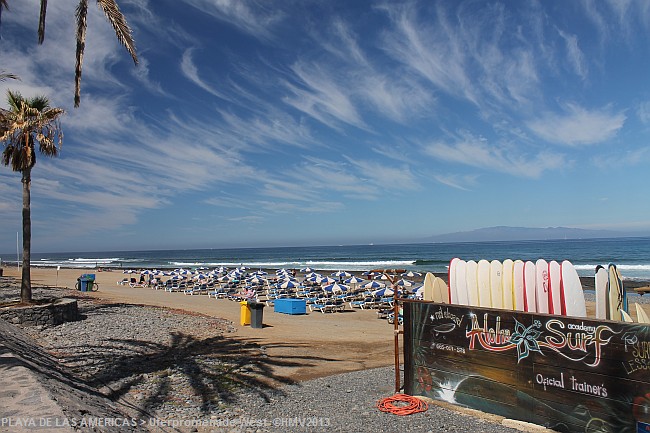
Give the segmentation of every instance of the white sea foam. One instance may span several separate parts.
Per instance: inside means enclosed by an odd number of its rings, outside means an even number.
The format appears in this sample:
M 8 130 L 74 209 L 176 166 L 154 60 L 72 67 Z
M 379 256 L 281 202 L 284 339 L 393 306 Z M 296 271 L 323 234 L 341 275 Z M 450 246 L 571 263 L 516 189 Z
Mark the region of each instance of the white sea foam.
M 212 267 L 222 266 L 229 267 L 245 266 L 251 268 L 269 268 L 273 269 L 282 268 L 299 268 L 310 267 L 317 270 L 341 270 L 360 271 L 378 268 L 397 268 L 407 266 L 411 266 L 416 262 L 411 260 L 377 261 L 320 261 L 316 260 L 298 261 L 244 261 L 237 262 L 228 261 L 214 262 L 172 262 L 172 266 L 189 267 L 205 266 Z

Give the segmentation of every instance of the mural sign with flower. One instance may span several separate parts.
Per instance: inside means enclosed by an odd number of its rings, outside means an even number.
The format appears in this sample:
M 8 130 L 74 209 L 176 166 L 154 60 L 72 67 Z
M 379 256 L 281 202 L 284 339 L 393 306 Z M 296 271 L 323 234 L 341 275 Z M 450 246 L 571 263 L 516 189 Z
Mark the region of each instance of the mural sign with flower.
M 539 424 L 558 431 L 577 432 L 619 432 L 623 433 L 650 432 L 650 326 L 610 321 L 599 321 L 577 318 L 415 301 L 404 301 L 404 334 L 405 390 L 409 394 L 425 396 L 512 418 Z

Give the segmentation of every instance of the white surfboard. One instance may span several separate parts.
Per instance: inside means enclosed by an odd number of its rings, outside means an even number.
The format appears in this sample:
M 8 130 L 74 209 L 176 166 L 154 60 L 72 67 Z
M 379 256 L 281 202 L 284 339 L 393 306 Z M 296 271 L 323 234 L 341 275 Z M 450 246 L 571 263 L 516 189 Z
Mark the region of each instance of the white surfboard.
M 571 263 L 567 259 L 561 263 L 561 291 L 563 295 L 565 315 L 573 317 L 586 317 L 586 305 L 581 283 L 577 272 Z
M 609 319 L 613 320 L 622 320 L 619 310 L 628 311 L 627 304 L 627 298 L 620 273 L 615 265 L 610 263 L 608 266 L 608 272 L 609 276 L 608 281 L 608 289 L 609 311 L 614 312 Z
M 476 261 L 472 260 L 467 261 L 466 268 L 466 279 L 467 289 L 469 301 L 469 305 L 474 306 L 479 306 L 480 304 L 479 292 L 478 283 L 478 265 Z
M 551 261 L 549 264 L 549 278 L 550 288 L 549 311 L 551 314 L 560 315 L 562 314 L 562 305 L 560 288 L 561 280 L 561 268 L 560 264 L 556 261 Z
M 513 286 L 514 304 L 515 310 L 520 311 L 524 311 L 524 262 L 520 260 L 516 260 L 513 265 Z
M 479 299 L 479 306 L 489 308 L 492 306 L 491 297 L 490 269 L 490 264 L 487 260 L 483 259 L 478 261 L 477 268 L 477 280 Z
M 546 314 L 550 312 L 549 303 L 550 292 L 549 287 L 549 264 L 544 259 L 540 259 L 535 262 L 536 278 L 536 304 L 537 312 Z
M 436 302 L 448 304 L 449 302 L 449 290 L 447 284 L 439 277 L 435 277 L 433 281 L 433 293 L 434 301 Z
M 456 280 L 456 266 L 459 260 L 461 259 L 457 258 L 453 258 L 450 262 L 448 273 L 449 289 L 449 294 L 448 296 L 451 304 L 458 304 L 458 296 Z
M 456 288 L 458 298 L 456 304 L 465 305 L 469 305 L 469 297 L 467 289 L 467 285 L 466 272 L 467 264 L 464 260 L 460 260 L 456 263 L 455 270 L 456 270 L 455 274 Z
M 502 264 L 502 308 L 509 310 L 514 310 L 513 285 L 513 272 L 514 262 L 510 259 L 505 259 Z
M 628 313 L 621 309 L 619 311 L 621 315 L 623 323 L 624 322 L 633 323 L 633 319 L 631 317 Z
M 434 301 L 434 291 L 433 282 L 435 277 L 432 273 L 428 272 L 425 276 L 423 283 L 423 301 Z
M 503 266 L 501 262 L 497 260 L 492 260 L 490 263 L 490 280 L 491 302 L 493 308 L 503 308 L 503 285 L 502 278 Z
M 637 320 L 639 323 L 643 323 L 650 324 L 650 319 L 640 304 L 636 303 L 635 302 L 635 306 L 637 315 Z
M 595 277 L 595 313 L 597 319 L 609 319 L 608 310 L 608 270 L 603 266 L 599 264 L 596 268 Z
M 536 273 L 535 264 L 531 261 L 526 261 L 524 265 L 524 307 L 525 311 L 530 312 L 536 312 Z

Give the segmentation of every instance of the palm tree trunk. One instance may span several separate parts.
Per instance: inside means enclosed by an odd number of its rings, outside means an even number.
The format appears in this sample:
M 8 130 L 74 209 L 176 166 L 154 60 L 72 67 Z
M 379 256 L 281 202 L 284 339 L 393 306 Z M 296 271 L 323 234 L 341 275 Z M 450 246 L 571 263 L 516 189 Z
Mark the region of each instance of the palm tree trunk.
M 30 194 L 31 182 L 31 167 L 22 170 L 23 198 L 22 220 L 23 230 L 23 258 L 22 269 L 21 292 L 21 301 L 25 303 L 32 303 L 32 298 L 31 277 L 30 272 L 31 250 L 31 198 Z

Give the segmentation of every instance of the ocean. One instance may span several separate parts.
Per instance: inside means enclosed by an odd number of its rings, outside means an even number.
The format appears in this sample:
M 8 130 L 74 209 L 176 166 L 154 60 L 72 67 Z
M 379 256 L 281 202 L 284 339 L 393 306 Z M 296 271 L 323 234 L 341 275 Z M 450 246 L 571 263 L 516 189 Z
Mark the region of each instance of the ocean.
M 32 266 L 89 269 L 100 267 L 131 269 L 160 269 L 246 266 L 252 268 L 288 268 L 295 269 L 310 267 L 319 270 L 336 270 L 363 271 L 371 269 L 406 269 L 415 271 L 445 273 L 450 259 L 457 257 L 467 260 L 503 260 L 507 258 L 535 261 L 540 258 L 561 261 L 566 259 L 572 262 L 581 276 L 593 276 L 595 268 L 598 264 L 616 263 L 624 279 L 650 281 L 650 238 L 634 238 L 531 241 L 517 241 L 367 245 L 217 249 L 204 249 L 51 253 L 32 253 Z M 0 255 L 5 266 L 16 265 L 16 256 Z

